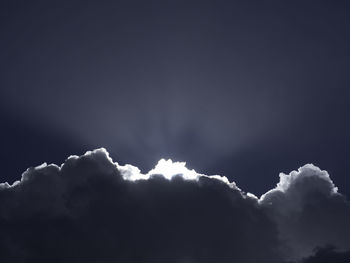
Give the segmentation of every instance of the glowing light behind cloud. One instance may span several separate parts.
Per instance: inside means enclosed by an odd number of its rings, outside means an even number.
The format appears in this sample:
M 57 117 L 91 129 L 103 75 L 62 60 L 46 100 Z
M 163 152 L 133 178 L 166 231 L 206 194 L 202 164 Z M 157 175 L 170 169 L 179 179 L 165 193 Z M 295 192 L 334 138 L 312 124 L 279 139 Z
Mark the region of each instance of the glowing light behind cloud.
M 156 175 L 160 175 L 169 180 L 170 180 L 175 176 L 180 176 L 186 180 L 197 180 L 201 177 L 206 177 L 214 179 L 219 180 L 233 187 L 238 188 L 234 182 L 230 182 L 225 176 L 215 175 L 206 175 L 198 173 L 193 169 L 188 169 L 186 166 L 186 162 L 175 162 L 170 159 L 164 160 L 166 159 L 162 159 L 158 161 L 157 165 L 146 174 L 142 174 L 139 168 L 135 166 L 128 164 L 121 166 L 115 163 L 122 175 L 125 180 L 133 181 L 142 180 L 148 180 L 151 176 Z
M 124 179 L 133 181 L 138 180 L 145 180 L 149 179 L 153 175 L 162 175 L 166 179 L 170 180 L 177 175 L 181 175 L 184 179 L 189 180 L 196 180 L 200 175 L 194 170 L 189 170 L 186 166 L 186 162 L 174 162 L 170 159 L 166 160 L 162 159 L 158 161 L 156 166 L 146 174 L 142 174 L 138 168 L 134 166 L 128 164 L 124 166 L 118 166 L 118 168 L 121 172 L 124 178 Z
M 190 170 L 186 168 L 186 162 L 174 162 L 170 159 L 166 160 L 164 159 L 160 159 L 154 169 L 150 170 L 147 175 L 158 174 L 162 174 L 165 178 L 170 179 L 174 176 L 177 175 L 181 174 L 183 178 L 190 180 L 193 180 L 199 177 L 195 170 Z

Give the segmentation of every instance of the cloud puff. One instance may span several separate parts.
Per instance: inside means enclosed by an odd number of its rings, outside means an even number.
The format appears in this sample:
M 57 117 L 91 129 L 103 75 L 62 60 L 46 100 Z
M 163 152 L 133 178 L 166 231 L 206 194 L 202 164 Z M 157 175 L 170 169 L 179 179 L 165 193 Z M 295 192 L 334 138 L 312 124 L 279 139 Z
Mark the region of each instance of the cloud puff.
M 278 227 L 280 237 L 284 245 L 285 254 L 291 259 L 296 259 L 313 253 L 315 247 L 320 246 L 333 245 L 341 249 L 350 249 L 350 205 L 343 195 L 340 194 L 330 178 L 328 173 L 311 164 L 308 164 L 289 174 L 280 173 L 280 181 L 275 189 L 270 190 L 260 198 L 260 205 L 264 207 L 270 216 L 276 223 Z
M 20 181 L 10 185 L 0 183 L 0 262 L 150 262 L 189 263 L 236 262 L 240 263 L 261 262 L 276 263 L 292 259 L 298 254 L 298 258 L 307 257 L 315 247 L 330 244 L 340 249 L 347 249 L 349 225 L 349 205 L 345 199 L 337 190 L 326 172 L 311 165 L 307 165 L 288 175 L 281 174 L 279 183 L 276 188 L 268 192 L 259 199 L 252 194 L 245 193 L 224 177 L 202 175 L 186 168 L 184 163 L 173 163 L 169 160 L 161 160 L 156 167 L 146 174 L 142 174 L 138 168 L 131 165 L 122 166 L 113 162 L 105 149 L 99 149 L 80 156 L 71 156 L 61 166 L 44 164 L 24 172 Z

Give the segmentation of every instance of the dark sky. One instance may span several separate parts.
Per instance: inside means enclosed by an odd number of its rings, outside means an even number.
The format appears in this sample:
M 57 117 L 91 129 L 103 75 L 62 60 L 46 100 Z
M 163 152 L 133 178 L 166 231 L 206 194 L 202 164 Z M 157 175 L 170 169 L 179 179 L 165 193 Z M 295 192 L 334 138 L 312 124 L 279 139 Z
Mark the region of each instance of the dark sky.
M 350 48 L 350 6 L 347 1 L 113 1 L 2 1 L 0 8 L 0 43 L 1 153 L 2 181 L 14 182 L 27 167 L 47 162 L 62 163 L 69 154 L 80 154 L 97 147 L 106 147 L 114 160 L 122 164 L 132 163 L 146 172 L 161 158 L 186 161 L 190 167 L 207 174 L 221 174 L 236 182 L 243 189 L 259 195 L 276 185 L 278 172 L 289 172 L 307 163 L 313 163 L 329 172 L 342 193 L 350 194 L 350 182 L 348 178 L 350 119 Z

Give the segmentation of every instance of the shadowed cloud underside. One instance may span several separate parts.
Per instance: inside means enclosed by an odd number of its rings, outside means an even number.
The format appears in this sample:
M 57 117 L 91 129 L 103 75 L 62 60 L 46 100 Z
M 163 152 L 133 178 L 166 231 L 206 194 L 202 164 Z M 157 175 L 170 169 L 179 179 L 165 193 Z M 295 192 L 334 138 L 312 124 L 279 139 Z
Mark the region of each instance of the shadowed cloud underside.
M 225 177 L 204 175 L 186 168 L 185 164 L 162 159 L 148 174 L 142 174 L 136 166 L 114 163 L 106 150 L 101 148 L 79 156 L 70 156 L 61 166 L 44 164 L 27 169 L 20 180 L 10 185 L 6 183 L 0 184 L 0 262 L 153 262 L 187 263 L 202 262 L 270 262 L 283 262 L 299 260 L 306 262 L 316 262 L 318 255 L 326 253 L 335 258 L 345 258 L 350 247 L 350 205 L 346 198 L 338 192 L 328 173 L 310 163 L 289 174 L 281 174 L 277 186 L 258 198 L 253 194 L 244 192 Z

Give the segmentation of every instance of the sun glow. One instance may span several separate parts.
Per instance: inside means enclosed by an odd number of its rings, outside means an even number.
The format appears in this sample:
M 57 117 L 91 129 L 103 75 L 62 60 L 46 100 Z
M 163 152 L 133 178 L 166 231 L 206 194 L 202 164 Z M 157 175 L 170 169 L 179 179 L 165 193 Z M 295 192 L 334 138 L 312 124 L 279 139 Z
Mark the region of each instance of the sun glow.
M 207 177 L 213 179 L 219 180 L 229 185 L 236 187 L 234 183 L 230 183 L 228 179 L 224 176 L 214 175 L 210 175 L 210 176 L 198 173 L 195 170 L 186 168 L 186 162 L 174 162 L 170 159 L 161 159 L 154 168 L 144 175 L 138 168 L 132 165 L 128 164 L 122 166 L 116 163 L 117 168 L 125 180 L 133 181 L 142 180 L 146 180 L 150 179 L 154 175 L 160 175 L 169 180 L 170 180 L 175 176 L 179 175 L 186 180 L 197 180 L 201 177 Z
M 158 161 L 156 166 L 146 174 L 142 174 L 138 168 L 129 164 L 123 166 L 117 165 L 118 168 L 122 175 L 124 179 L 133 181 L 138 180 L 145 180 L 149 179 L 153 175 L 161 175 L 165 178 L 169 180 L 173 178 L 174 176 L 179 175 L 185 179 L 190 180 L 196 180 L 200 176 L 195 170 L 186 168 L 186 162 L 174 162 L 170 159 L 166 160 L 162 159 Z
M 159 160 L 157 165 L 153 169 L 149 171 L 147 175 L 149 176 L 153 174 L 162 174 L 165 178 L 170 179 L 174 176 L 176 175 L 180 175 L 181 174 L 183 178 L 190 180 L 192 180 L 198 178 L 198 175 L 195 170 L 190 170 L 186 167 L 186 163 L 184 162 L 174 162 L 170 159 L 166 160 L 164 159 L 160 159 L 162 160 Z

